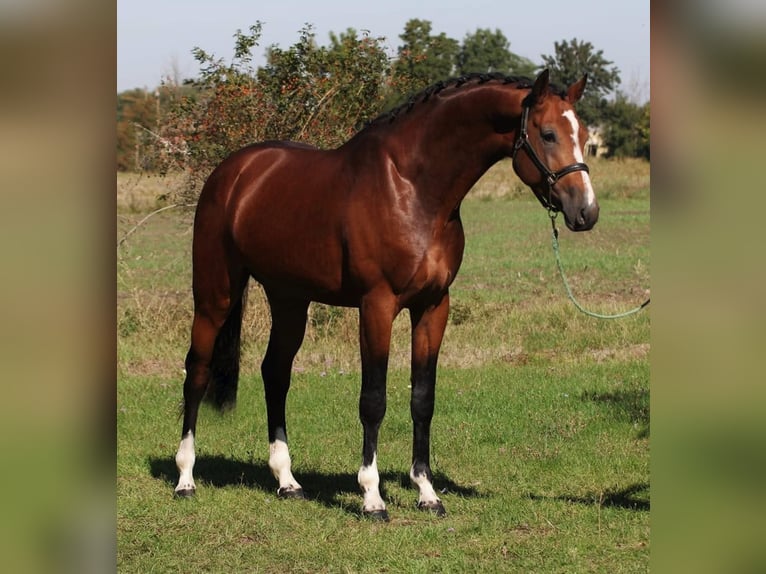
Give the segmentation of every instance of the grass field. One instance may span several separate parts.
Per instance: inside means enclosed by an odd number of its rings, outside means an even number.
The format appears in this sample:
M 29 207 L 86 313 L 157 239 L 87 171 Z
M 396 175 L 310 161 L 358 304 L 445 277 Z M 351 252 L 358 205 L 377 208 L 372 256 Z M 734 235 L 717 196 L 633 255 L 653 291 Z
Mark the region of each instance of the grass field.
M 356 473 L 361 459 L 361 427 L 356 416 L 359 386 L 356 314 L 352 311 L 312 305 L 306 341 L 296 360 L 288 413 L 294 473 L 309 495 L 308 501 L 278 501 L 267 463 L 265 408 L 258 370 L 270 324 L 262 293 L 253 283 L 244 327 L 243 368 L 238 408 L 225 417 L 203 408 L 198 429 L 197 498 L 178 501 L 171 497 L 177 476 L 173 459 L 180 435 L 178 412 L 191 316 L 189 215 L 172 208 L 149 219 L 118 248 L 118 436 L 117 499 L 118 570 L 126 572 L 647 572 L 649 563 L 649 312 L 610 322 L 584 317 L 569 303 L 555 268 L 547 216 L 533 197 L 509 177 L 507 163 L 490 170 L 462 205 L 467 244 L 463 266 L 452 289 L 452 312 L 441 355 L 432 438 L 432 467 L 448 515 L 443 520 L 415 510 L 417 491 L 408 484 L 411 440 L 408 380 L 409 342 L 406 312 L 395 323 L 388 390 L 389 406 L 380 437 L 379 465 L 391 522 L 383 525 L 361 519 Z M 601 219 L 591 233 L 561 232 L 562 256 L 572 289 L 584 305 L 602 313 L 624 310 L 645 300 L 649 283 L 649 167 L 647 163 L 598 161 L 590 166 L 601 207 Z M 118 239 L 163 202 L 158 197 L 177 181 L 120 174 L 118 181 Z

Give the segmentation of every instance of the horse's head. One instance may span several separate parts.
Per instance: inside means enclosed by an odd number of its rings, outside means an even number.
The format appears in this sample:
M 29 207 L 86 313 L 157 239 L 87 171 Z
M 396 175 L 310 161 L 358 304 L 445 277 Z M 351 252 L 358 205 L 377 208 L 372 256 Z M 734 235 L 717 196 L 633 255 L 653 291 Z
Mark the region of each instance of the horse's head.
M 567 227 L 574 231 L 583 231 L 591 229 L 598 219 L 599 209 L 586 165 L 583 158 L 583 149 L 587 136 L 587 131 L 576 115 L 573 106 L 581 97 L 586 83 L 587 75 L 569 87 L 562 98 L 549 90 L 549 73 L 547 69 L 538 76 L 530 93 L 523 101 L 520 130 L 513 150 L 513 167 L 523 182 L 529 186 L 544 206 L 553 211 L 563 211 Z

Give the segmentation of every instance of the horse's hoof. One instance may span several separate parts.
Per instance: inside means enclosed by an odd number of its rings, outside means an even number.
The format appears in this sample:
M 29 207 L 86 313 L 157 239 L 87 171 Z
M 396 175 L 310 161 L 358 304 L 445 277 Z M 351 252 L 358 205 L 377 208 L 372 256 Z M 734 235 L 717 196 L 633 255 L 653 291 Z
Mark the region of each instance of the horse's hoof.
M 379 510 L 365 511 L 362 512 L 363 517 L 376 521 L 383 522 L 389 522 L 389 516 L 386 509 L 380 509 Z
M 278 497 L 284 499 L 306 499 L 304 492 L 302 488 L 286 487 L 282 487 L 278 489 L 277 494 Z
M 417 508 L 421 510 L 428 511 L 434 514 L 438 517 L 442 517 L 446 516 L 446 511 L 441 501 L 437 501 L 431 502 L 418 502 Z
M 183 488 L 185 489 L 174 490 L 174 498 L 190 498 L 195 496 L 196 489 L 192 488 Z

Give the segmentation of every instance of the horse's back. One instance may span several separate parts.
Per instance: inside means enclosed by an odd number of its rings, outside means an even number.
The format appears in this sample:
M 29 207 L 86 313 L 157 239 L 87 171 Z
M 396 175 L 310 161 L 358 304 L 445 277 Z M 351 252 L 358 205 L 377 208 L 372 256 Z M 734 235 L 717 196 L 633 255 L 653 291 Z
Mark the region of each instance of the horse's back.
M 241 195 L 243 191 L 252 190 L 267 176 L 277 174 L 291 162 L 300 161 L 304 156 L 323 155 L 322 151 L 310 145 L 293 142 L 279 141 L 266 141 L 242 148 L 230 154 L 211 172 L 201 191 L 197 209 L 204 208 L 209 203 L 230 203 L 235 195 Z

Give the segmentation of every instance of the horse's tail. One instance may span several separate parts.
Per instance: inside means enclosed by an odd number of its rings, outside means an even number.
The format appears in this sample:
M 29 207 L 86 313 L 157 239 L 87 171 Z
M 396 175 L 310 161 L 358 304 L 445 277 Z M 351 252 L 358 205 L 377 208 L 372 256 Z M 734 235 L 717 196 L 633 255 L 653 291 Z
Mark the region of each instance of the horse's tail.
M 215 406 L 219 411 L 224 412 L 233 408 L 236 402 L 239 375 L 241 328 L 244 309 L 246 307 L 247 285 L 245 285 L 242 295 L 231 309 L 229 314 L 218 334 L 215 343 L 210 368 L 210 378 L 205 400 Z

